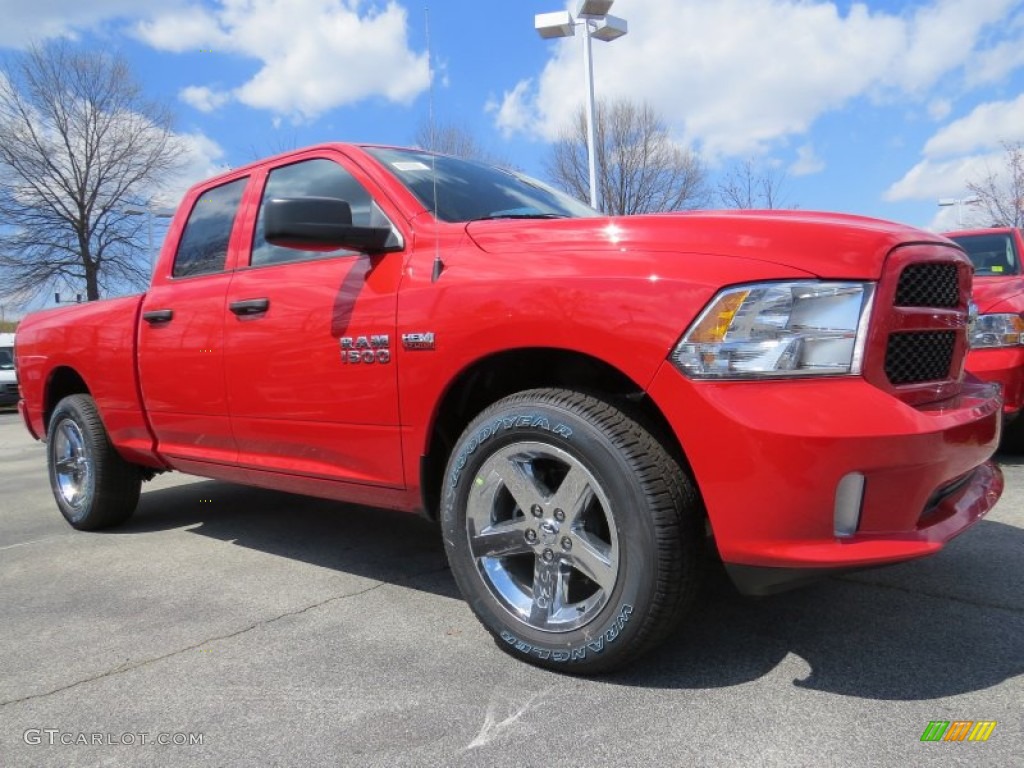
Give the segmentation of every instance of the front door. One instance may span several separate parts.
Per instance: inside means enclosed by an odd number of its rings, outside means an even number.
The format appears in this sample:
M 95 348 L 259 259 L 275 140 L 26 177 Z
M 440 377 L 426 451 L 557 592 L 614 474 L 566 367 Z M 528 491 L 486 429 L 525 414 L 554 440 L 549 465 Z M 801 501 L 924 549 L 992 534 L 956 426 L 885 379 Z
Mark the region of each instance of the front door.
M 396 367 L 394 361 L 397 293 L 404 255 L 401 251 L 372 256 L 350 251 L 318 252 L 271 246 L 263 237 L 263 200 L 275 197 L 323 196 L 345 199 L 352 208 L 354 225 L 389 223 L 361 180 L 343 165 L 340 155 L 322 151 L 269 169 L 251 238 L 251 258 L 246 267 L 244 256 L 228 287 L 225 338 L 226 382 L 233 429 L 242 467 L 329 480 L 397 488 L 404 486 L 400 442 Z

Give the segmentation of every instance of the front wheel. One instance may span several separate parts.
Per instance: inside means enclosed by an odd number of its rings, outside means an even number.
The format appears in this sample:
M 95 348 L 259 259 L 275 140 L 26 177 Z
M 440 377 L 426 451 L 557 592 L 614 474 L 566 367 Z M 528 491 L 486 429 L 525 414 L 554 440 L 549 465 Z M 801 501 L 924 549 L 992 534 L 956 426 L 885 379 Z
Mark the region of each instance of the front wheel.
M 447 467 L 442 496 L 442 524 L 448 557 L 454 576 L 470 607 L 504 650 L 537 665 L 579 673 L 604 672 L 627 663 L 653 647 L 669 633 L 695 596 L 701 571 L 702 509 L 691 481 L 659 441 L 615 406 L 588 395 L 568 390 L 541 389 L 506 397 L 480 414 L 462 433 Z
M 82 393 L 61 399 L 51 416 L 47 436 L 47 457 L 51 488 L 60 511 L 72 526 L 80 530 L 93 530 L 120 524 L 129 518 L 136 508 L 140 493 L 142 478 L 138 468 L 124 460 L 112 446 L 92 398 Z

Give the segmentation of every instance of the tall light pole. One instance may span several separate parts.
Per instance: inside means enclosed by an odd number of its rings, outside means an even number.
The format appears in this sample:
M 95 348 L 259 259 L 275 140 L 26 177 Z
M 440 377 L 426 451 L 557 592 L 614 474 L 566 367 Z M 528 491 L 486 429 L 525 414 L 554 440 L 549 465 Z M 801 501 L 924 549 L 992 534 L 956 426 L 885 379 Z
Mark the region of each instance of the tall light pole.
M 153 221 L 154 218 L 162 218 L 169 219 L 173 217 L 174 212 L 166 209 L 155 209 L 147 205 L 142 208 L 127 208 L 120 211 L 125 214 L 134 216 L 139 215 L 147 216 L 147 244 L 150 263 L 150 275 L 155 270 L 156 254 L 154 250 Z
M 964 198 L 945 198 L 938 200 L 938 207 L 945 207 L 956 206 L 957 222 L 958 229 L 963 229 L 963 205 L 973 205 L 981 202 L 980 198 L 975 196 Z
M 592 38 L 608 42 L 627 34 L 628 28 L 626 20 L 607 14 L 614 0 L 580 0 L 575 18 L 567 11 L 539 14 L 535 15 L 535 28 L 542 38 L 547 39 L 574 36 L 577 26 L 583 27 L 584 41 L 583 51 L 586 98 L 587 147 L 588 155 L 590 196 L 591 207 L 597 209 L 599 204 L 596 174 L 595 125 L 595 101 L 591 42 Z

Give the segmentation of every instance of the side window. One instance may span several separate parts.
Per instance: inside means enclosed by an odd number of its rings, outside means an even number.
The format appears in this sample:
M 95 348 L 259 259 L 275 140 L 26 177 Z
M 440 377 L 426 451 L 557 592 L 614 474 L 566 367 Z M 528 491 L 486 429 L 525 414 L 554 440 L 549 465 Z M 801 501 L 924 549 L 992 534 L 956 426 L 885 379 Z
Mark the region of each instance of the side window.
M 291 261 L 331 257 L 352 252 L 344 249 L 329 252 L 300 250 L 275 246 L 266 241 L 264 235 L 264 203 L 269 199 L 312 196 L 340 198 L 350 204 L 352 215 L 352 223 L 357 226 L 389 226 L 388 220 L 376 205 L 367 191 L 346 169 L 334 161 L 317 158 L 274 169 L 268 176 L 257 219 L 253 240 L 251 265 L 256 266 Z
M 218 272 L 224 269 L 230 237 L 233 225 L 248 178 L 247 177 L 207 190 L 196 202 L 187 221 L 178 246 L 172 273 L 175 278 Z

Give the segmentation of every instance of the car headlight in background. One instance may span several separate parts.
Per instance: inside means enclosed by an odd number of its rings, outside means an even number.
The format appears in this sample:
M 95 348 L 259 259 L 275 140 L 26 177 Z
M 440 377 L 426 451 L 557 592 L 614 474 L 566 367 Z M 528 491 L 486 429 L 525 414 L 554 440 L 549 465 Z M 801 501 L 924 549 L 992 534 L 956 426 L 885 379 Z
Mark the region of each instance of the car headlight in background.
M 972 348 L 985 348 L 1008 347 L 1024 344 L 1024 317 L 1011 313 L 1004 314 L 983 314 L 978 316 L 972 328 L 970 343 Z
M 733 287 L 719 292 L 671 353 L 671 359 L 684 373 L 694 378 L 748 378 L 859 374 L 861 366 L 874 288 L 873 283 L 800 281 L 776 283 L 759 283 Z

